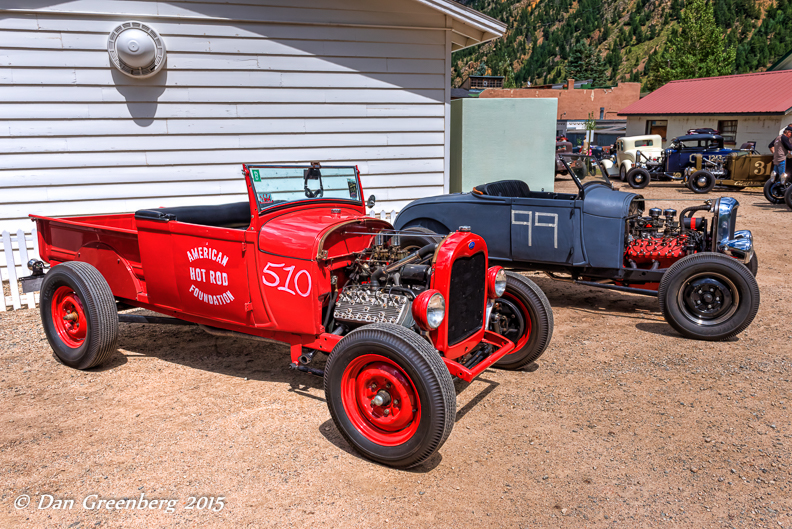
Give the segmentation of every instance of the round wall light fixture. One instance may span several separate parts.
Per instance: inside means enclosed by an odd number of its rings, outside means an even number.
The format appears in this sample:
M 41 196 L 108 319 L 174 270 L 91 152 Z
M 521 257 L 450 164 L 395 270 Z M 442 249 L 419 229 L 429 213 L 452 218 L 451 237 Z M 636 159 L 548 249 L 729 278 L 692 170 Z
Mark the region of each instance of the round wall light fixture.
M 166 53 L 164 42 L 156 30 L 149 26 L 140 22 L 130 21 L 118 25 L 111 33 L 108 40 L 108 50 L 112 64 L 119 70 L 130 77 L 139 78 L 144 78 L 152 76 L 159 72 L 165 65 Z

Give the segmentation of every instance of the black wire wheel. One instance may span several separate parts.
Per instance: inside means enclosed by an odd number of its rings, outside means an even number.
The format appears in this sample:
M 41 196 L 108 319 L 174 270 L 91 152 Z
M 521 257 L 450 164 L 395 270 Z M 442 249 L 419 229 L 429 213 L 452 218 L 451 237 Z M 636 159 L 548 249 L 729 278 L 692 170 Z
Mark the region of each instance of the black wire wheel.
M 639 167 L 634 167 L 627 173 L 626 177 L 629 185 L 633 188 L 638 189 L 642 189 L 648 186 L 651 179 L 651 175 L 646 169 Z
M 714 188 L 716 181 L 713 174 L 706 170 L 702 169 L 693 173 L 688 180 L 690 190 L 698 194 L 705 194 L 710 192 Z
M 763 191 L 765 198 L 772 204 L 780 204 L 784 203 L 784 197 L 787 187 L 784 183 L 776 180 L 768 180 L 764 185 Z
M 753 320 L 759 308 L 760 296 L 758 285 L 749 267 L 728 256 L 714 253 L 701 253 L 684 257 L 670 267 L 661 280 L 658 294 L 661 310 L 666 321 L 681 334 L 689 338 L 713 341 L 729 339 L 743 331 Z

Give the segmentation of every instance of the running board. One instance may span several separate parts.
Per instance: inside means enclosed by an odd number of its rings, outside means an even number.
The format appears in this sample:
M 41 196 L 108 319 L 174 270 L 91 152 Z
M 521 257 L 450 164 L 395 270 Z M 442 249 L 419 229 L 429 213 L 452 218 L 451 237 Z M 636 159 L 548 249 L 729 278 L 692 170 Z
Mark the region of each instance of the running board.
M 196 325 L 190 322 L 175 318 L 139 315 L 118 314 L 118 321 L 122 323 L 160 324 L 179 325 Z

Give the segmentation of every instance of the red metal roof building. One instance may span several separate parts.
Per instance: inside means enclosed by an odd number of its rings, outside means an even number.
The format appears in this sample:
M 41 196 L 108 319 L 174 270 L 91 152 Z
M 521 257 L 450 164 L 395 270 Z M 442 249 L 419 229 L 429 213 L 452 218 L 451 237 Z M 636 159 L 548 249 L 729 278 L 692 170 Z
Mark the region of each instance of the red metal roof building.
M 757 141 L 757 148 L 764 152 L 768 143 L 777 136 L 781 128 L 792 122 L 792 70 L 672 81 L 638 101 L 621 110 L 619 114 L 628 118 L 627 136 L 658 133 L 666 140 L 685 134 L 691 128 L 714 128 L 723 134 L 728 144 L 739 145 L 747 141 Z

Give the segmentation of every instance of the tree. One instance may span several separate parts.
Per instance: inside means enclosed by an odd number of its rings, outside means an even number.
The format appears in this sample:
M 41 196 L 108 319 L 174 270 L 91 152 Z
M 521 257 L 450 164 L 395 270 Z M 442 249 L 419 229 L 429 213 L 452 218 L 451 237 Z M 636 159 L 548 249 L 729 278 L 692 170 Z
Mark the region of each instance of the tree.
M 726 46 L 726 38 L 721 28 L 716 25 L 712 3 L 707 0 L 689 0 L 681 14 L 680 31 L 672 34 L 662 54 L 658 57 L 656 66 L 646 82 L 646 89 L 653 90 L 672 80 L 708 77 L 733 74 L 735 68 L 736 50 L 734 46 Z
M 593 86 L 604 86 L 608 83 L 607 67 L 601 56 L 596 49 L 583 42 L 579 42 L 573 47 L 568 61 L 566 65 L 566 71 L 570 77 L 580 80 L 591 78 Z

